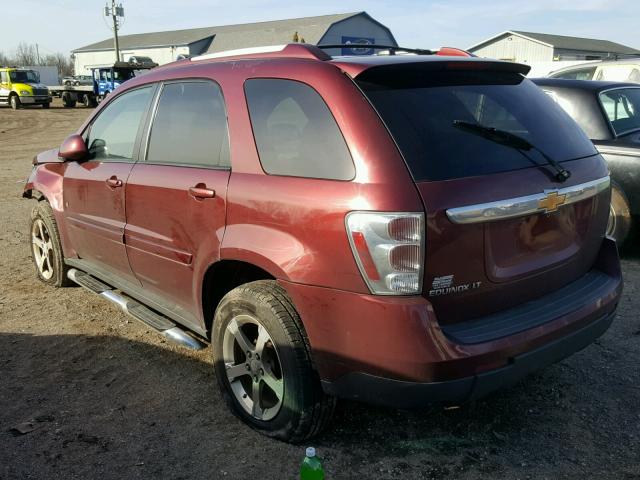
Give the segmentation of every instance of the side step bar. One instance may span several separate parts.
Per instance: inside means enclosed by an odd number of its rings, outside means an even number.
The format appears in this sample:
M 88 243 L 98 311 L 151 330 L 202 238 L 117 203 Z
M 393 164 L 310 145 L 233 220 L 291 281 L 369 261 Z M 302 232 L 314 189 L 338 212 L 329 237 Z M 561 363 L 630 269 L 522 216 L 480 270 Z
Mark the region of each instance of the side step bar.
M 157 331 L 170 340 L 182 346 L 195 350 L 199 350 L 205 347 L 203 344 L 189 335 L 183 330 L 177 326 L 169 319 L 161 314 L 157 313 L 140 303 L 115 291 L 114 288 L 106 284 L 94 277 L 82 271 L 72 268 L 67 273 L 68 278 L 82 287 L 105 298 L 120 307 L 123 311 Z

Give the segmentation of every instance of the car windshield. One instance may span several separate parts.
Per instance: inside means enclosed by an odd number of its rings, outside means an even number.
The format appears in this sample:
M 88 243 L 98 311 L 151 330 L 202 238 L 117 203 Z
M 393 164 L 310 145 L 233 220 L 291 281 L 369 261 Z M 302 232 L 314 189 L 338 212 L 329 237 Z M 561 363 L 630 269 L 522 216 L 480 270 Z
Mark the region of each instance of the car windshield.
M 509 72 L 492 72 L 477 70 L 401 71 L 385 75 L 376 74 L 358 76 L 360 86 L 375 107 L 397 143 L 413 176 L 416 181 L 441 180 L 489 174 L 531 167 L 532 163 L 546 165 L 549 157 L 559 162 L 590 156 L 596 153 L 593 145 L 574 121 L 540 89 L 520 74 Z M 457 127 L 461 122 L 497 130 L 520 137 L 536 147 L 525 155 L 518 149 L 466 131 Z
M 640 130 L 640 88 L 620 88 L 600 93 L 599 98 L 603 108 L 616 135 L 622 135 L 633 131 Z
M 14 70 L 9 73 L 11 81 L 15 83 L 39 83 L 39 78 L 37 72 L 30 70 Z

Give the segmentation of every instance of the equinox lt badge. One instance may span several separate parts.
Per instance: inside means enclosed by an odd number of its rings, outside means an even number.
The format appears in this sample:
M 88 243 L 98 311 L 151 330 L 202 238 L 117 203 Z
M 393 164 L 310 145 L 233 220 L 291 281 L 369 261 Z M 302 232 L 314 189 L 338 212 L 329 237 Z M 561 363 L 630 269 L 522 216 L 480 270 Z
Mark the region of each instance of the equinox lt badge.
M 448 275 L 446 276 L 434 277 L 429 293 L 429 297 L 445 295 L 453 293 L 458 293 L 479 288 L 482 282 L 480 281 L 462 284 L 454 286 L 454 275 Z

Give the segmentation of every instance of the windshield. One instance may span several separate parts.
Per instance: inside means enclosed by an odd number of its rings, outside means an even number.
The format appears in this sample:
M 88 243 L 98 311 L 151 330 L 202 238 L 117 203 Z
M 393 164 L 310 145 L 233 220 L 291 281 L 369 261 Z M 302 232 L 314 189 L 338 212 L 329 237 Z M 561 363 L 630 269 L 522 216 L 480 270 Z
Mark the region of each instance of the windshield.
M 601 104 L 616 135 L 620 135 L 640 129 L 640 88 L 621 88 L 602 92 L 599 96 Z
M 9 72 L 10 78 L 12 82 L 17 83 L 39 83 L 39 76 L 37 72 L 30 70 L 14 70 Z
M 132 70 L 126 69 L 122 69 L 124 70 L 114 70 L 114 79 L 117 81 L 121 81 L 121 82 L 125 81 L 134 77 L 134 74 Z
M 532 161 L 543 166 L 549 163 L 541 151 L 550 158 L 561 161 L 596 155 L 595 148 L 575 122 L 540 89 L 517 73 L 470 70 L 446 71 L 430 72 L 397 72 L 393 75 L 360 75 L 358 83 L 379 113 L 398 145 L 416 181 L 442 180 L 495 173 L 531 167 Z M 501 130 L 520 137 L 536 147 L 525 157 L 509 145 L 497 143 L 482 136 L 472 135 L 456 126 L 456 122 L 467 122 Z

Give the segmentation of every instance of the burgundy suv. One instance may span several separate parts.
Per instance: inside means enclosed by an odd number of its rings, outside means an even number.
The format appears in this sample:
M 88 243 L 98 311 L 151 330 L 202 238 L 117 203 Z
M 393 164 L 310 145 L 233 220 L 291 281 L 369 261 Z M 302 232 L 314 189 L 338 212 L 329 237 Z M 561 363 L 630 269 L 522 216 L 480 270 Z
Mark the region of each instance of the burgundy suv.
M 513 382 L 590 344 L 610 326 L 623 283 L 615 243 L 605 235 L 609 210 L 609 175 L 604 161 L 577 125 L 541 90 L 524 77 L 528 66 L 462 56 L 426 55 L 382 55 L 332 58 L 317 47 L 296 44 L 189 58 L 157 69 L 118 88 L 61 147 L 37 155 L 24 195 L 38 200 L 31 217 L 33 256 L 40 279 L 56 287 L 76 283 L 118 304 L 127 312 L 180 343 L 196 348 L 208 339 L 212 344 L 217 381 L 231 409 L 253 428 L 280 439 L 298 442 L 318 432 L 329 418 L 337 396 L 404 408 L 434 403 L 459 404 Z

